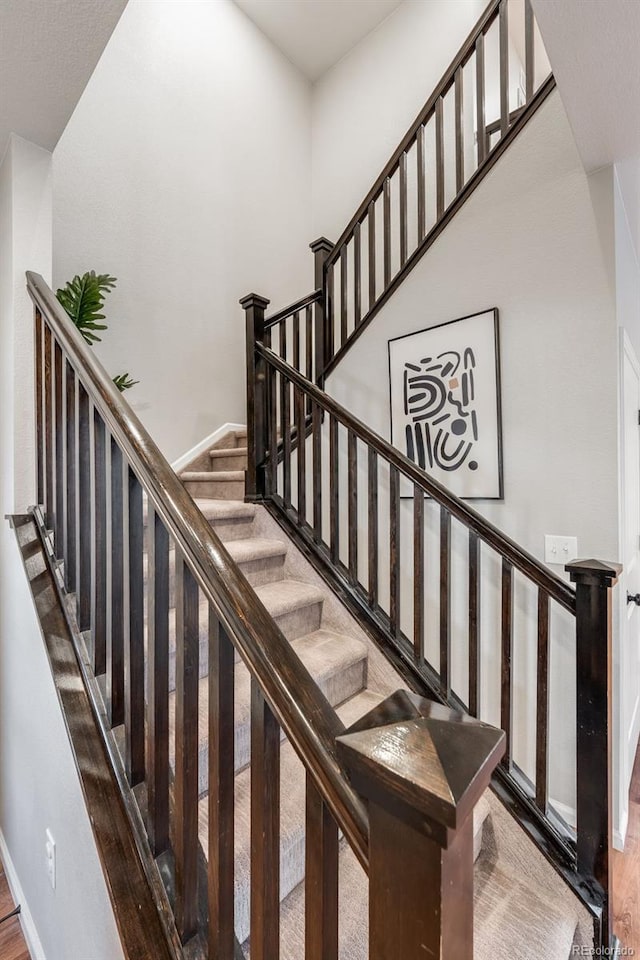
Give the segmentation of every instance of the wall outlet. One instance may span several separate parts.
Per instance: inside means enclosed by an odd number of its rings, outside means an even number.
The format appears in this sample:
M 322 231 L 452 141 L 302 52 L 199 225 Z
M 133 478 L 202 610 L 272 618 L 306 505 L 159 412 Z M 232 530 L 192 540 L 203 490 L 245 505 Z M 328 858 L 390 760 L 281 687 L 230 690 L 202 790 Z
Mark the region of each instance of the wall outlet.
M 55 891 L 56 883 L 56 845 L 53 836 L 48 828 L 45 835 L 46 839 L 45 850 L 46 854 L 47 872 L 51 886 Z
M 572 560 L 576 559 L 578 555 L 578 546 L 577 537 L 553 535 L 545 535 L 545 561 L 546 563 L 563 565 Z

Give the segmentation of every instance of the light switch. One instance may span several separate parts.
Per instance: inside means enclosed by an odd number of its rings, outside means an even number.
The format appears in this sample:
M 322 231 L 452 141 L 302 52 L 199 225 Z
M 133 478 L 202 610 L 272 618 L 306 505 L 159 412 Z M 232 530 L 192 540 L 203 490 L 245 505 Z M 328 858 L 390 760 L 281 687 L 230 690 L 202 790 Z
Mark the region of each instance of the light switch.
M 578 546 L 577 537 L 570 536 L 550 535 L 545 535 L 545 562 L 547 563 L 564 565 L 568 562 L 577 558 L 578 554 Z

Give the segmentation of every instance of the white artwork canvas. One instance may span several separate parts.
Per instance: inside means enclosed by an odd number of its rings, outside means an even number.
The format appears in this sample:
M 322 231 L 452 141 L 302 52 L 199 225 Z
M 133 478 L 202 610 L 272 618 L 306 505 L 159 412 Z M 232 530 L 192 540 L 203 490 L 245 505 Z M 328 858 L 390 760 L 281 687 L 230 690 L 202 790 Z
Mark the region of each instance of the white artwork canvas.
M 404 454 L 459 497 L 471 499 L 501 499 L 503 495 L 498 310 L 492 309 L 471 316 L 452 321 L 389 341 L 389 358 L 392 444 Z

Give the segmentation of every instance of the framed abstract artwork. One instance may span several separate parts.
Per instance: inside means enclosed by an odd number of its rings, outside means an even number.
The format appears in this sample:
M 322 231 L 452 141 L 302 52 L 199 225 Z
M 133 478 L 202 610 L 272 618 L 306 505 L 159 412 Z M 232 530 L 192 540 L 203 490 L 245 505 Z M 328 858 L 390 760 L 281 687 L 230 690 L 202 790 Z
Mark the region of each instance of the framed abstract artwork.
M 503 499 L 499 332 L 499 311 L 495 308 L 389 340 L 390 411 L 392 444 L 457 496 L 468 499 Z M 403 495 L 413 495 L 411 490 L 402 490 Z

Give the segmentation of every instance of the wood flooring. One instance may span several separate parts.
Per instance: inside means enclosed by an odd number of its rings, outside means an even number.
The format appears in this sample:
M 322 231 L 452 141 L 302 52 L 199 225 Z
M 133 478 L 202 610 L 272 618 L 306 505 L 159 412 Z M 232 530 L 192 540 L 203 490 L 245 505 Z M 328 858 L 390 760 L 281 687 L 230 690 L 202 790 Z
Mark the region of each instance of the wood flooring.
M 630 793 L 629 820 L 624 853 L 613 851 L 613 897 L 614 929 L 624 947 L 635 952 L 628 954 L 640 958 L 640 748 L 635 761 Z
M 23 936 L 19 919 L 17 916 L 0 923 L 0 959 L 5 960 L 30 960 L 30 955 Z M 0 862 L 0 920 L 14 909 L 14 904 L 2 865 Z

